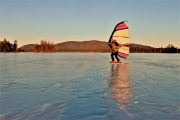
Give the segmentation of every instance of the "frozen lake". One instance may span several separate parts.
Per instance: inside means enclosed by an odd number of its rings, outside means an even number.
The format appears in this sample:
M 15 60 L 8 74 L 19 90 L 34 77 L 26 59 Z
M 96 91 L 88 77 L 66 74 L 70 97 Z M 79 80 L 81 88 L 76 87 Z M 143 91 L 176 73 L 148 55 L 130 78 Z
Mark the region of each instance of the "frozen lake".
M 107 62 L 111 61 L 109 53 L 0 53 L 0 120 L 38 120 L 36 119 L 45 120 L 179 120 L 180 118 L 180 54 L 144 54 L 140 53 L 136 54 L 132 54 L 126 59 L 121 58 L 122 64 L 118 65 L 116 64 L 112 65 Z

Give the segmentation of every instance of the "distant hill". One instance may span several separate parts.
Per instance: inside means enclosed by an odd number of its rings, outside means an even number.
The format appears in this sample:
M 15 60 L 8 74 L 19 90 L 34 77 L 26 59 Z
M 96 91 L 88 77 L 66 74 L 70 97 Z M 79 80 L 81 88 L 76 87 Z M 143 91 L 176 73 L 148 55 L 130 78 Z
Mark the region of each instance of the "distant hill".
M 109 49 L 109 47 L 107 43 L 108 42 L 93 40 L 89 41 L 71 41 L 55 44 L 55 45 L 57 49 Z
M 70 50 L 78 51 L 91 50 L 95 50 L 102 51 L 100 50 L 110 51 L 110 48 L 108 44 L 106 43 L 108 42 L 102 41 L 94 40 L 91 40 L 87 41 L 69 41 L 56 44 L 55 45 L 55 46 L 58 52 L 59 51 L 65 51 L 63 52 Z M 36 44 L 27 44 L 29 45 L 25 45 L 19 48 L 19 49 L 27 51 L 30 51 L 34 49 L 34 45 Z M 148 48 L 152 48 L 154 47 L 138 44 L 132 43 L 131 42 L 130 47 Z
M 34 45 L 36 44 L 28 44 L 26 45 L 25 45 L 19 48 L 19 49 L 28 50 L 33 50 L 34 49 Z

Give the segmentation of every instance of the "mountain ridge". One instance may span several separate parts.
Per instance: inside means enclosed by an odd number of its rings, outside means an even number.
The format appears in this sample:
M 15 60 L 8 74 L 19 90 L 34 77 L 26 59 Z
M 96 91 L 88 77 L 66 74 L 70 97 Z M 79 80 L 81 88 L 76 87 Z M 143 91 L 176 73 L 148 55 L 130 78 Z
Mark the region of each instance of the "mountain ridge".
M 66 50 L 73 49 L 77 50 L 80 49 L 110 49 L 109 45 L 106 43 L 108 42 L 96 40 L 89 40 L 87 41 L 68 41 L 55 44 L 54 44 L 57 50 L 59 50 L 64 49 L 62 50 L 68 49 Z M 32 50 L 34 49 L 34 45 L 36 44 L 26 44 L 28 45 L 23 45 L 23 46 L 18 48 L 18 49 L 27 50 Z M 150 46 L 140 44 L 132 43 L 130 43 L 130 47 L 148 48 L 155 48 Z

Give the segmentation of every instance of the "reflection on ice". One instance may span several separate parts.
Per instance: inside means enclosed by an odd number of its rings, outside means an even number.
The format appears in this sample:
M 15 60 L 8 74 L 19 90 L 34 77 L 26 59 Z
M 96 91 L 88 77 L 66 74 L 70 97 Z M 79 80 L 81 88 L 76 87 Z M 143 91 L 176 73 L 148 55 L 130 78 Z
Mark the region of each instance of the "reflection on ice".
M 129 73 L 128 66 L 125 64 L 112 64 L 111 71 L 111 76 L 109 82 L 110 84 L 110 88 L 112 92 L 112 96 L 111 97 L 116 100 L 117 106 L 121 109 L 123 109 L 129 106 L 129 100 L 130 100 L 132 96 L 130 92 L 130 88 L 129 84 L 130 86 L 129 79 Z

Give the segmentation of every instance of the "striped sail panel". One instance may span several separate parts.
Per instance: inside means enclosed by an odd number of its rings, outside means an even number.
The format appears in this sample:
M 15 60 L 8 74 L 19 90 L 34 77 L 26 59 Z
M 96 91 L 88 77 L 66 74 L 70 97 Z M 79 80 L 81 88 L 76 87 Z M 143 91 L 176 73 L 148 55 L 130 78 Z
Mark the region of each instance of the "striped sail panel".
M 120 44 L 129 44 L 129 40 L 128 29 L 125 29 L 121 30 L 115 31 L 112 37 L 113 40 L 115 40 Z

